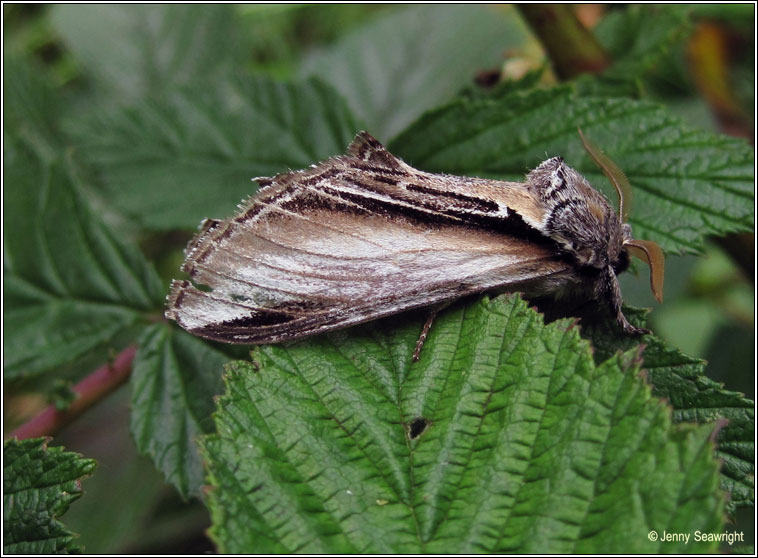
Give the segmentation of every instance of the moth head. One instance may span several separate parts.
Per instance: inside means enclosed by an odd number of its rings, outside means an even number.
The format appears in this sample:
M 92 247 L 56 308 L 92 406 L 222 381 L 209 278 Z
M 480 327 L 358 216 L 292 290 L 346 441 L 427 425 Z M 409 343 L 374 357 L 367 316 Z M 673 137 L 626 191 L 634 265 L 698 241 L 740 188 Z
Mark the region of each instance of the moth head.
M 626 254 L 639 258 L 650 267 L 650 279 L 651 289 L 657 301 L 662 303 L 664 275 L 664 256 L 659 246 L 654 241 L 638 240 L 632 238 L 631 226 L 627 223 L 632 199 L 632 191 L 629 181 L 625 175 L 609 157 L 586 138 L 580 128 L 578 130 L 583 144 L 590 156 L 613 185 L 617 192 L 619 199 L 618 216 L 621 223 L 622 239 L 622 246 Z

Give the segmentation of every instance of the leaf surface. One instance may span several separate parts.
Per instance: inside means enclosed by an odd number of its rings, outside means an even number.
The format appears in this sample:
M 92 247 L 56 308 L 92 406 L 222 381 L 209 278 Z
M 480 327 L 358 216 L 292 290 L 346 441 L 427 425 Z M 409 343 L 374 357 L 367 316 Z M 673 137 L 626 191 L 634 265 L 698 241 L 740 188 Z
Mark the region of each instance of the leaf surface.
M 346 98 L 352 110 L 366 122 L 369 132 L 385 142 L 402 130 L 425 111 L 449 100 L 463 88 L 472 85 L 478 71 L 498 69 L 502 66 L 505 52 L 509 49 L 521 49 L 528 38 L 524 25 L 512 8 L 455 5 L 435 6 L 406 6 L 349 33 L 329 48 L 306 58 L 302 68 L 302 75 L 316 75 L 334 85 Z
M 255 363 L 236 363 L 229 368 L 226 393 L 215 416 L 218 434 L 205 437 L 201 445 L 208 462 L 212 535 L 222 552 L 391 553 L 573 553 L 606 553 L 622 547 L 634 553 L 689 551 L 685 544 L 650 542 L 648 531 L 718 530 L 724 505 L 718 487 L 718 470 L 708 436 L 713 427 L 671 426 L 668 409 L 653 397 L 640 376 L 634 350 L 595 366 L 589 346 L 565 320 L 544 327 L 541 317 L 514 296 L 447 311 L 436 322 L 418 363 L 411 364 L 411 354 L 422 320 L 394 327 L 393 320 L 288 346 L 263 347 L 255 353 Z
M 165 294 L 156 273 L 136 248 L 118 239 L 92 210 L 72 178 L 69 166 L 61 161 L 43 162 L 23 144 L 7 148 L 4 170 L 4 246 L 5 310 L 3 316 L 5 335 L 4 371 L 6 380 L 36 375 L 70 363 L 96 350 L 121 347 L 124 335 L 138 323 L 143 313 L 160 306 Z
M 98 90 L 98 99 L 134 100 L 169 87 L 202 81 L 211 85 L 220 74 L 244 64 L 245 50 L 238 24 L 231 7 L 226 5 L 183 5 L 179 4 L 101 5 L 58 4 L 53 7 L 50 18 L 54 28 L 74 55 L 87 77 L 93 78 Z
M 34 554 L 75 553 L 81 550 L 73 543 L 77 535 L 70 531 L 58 520 L 67 510 L 70 504 L 82 495 L 81 478 L 91 475 L 96 465 L 94 460 L 85 458 L 73 452 L 66 452 L 60 447 L 48 448 L 46 438 L 21 440 L 11 439 L 4 442 L 3 487 L 4 524 L 3 551 L 8 554 Z
M 213 431 L 211 416 L 214 407 L 213 396 L 222 393 L 222 371 L 228 357 L 205 342 L 167 324 L 153 324 L 144 331 L 139 341 L 139 349 L 135 359 L 132 381 L 132 402 L 131 429 L 139 451 L 150 456 L 169 481 L 185 498 L 191 496 L 199 497 L 203 482 L 202 464 L 196 445 L 197 436 Z
M 219 79 L 211 89 L 204 84 L 172 90 L 167 94 L 144 100 L 131 108 L 105 113 L 73 132 L 79 139 L 79 147 L 85 157 L 100 172 L 103 193 L 117 209 L 145 228 L 161 230 L 178 228 L 195 229 L 204 217 L 224 218 L 232 214 L 240 201 L 255 192 L 257 184 L 250 179 L 303 168 L 344 151 L 360 127 L 351 115 L 344 103 L 329 86 L 315 80 L 292 84 L 280 84 L 265 78 L 240 77 Z
M 668 346 L 659 338 L 646 335 L 643 363 L 655 395 L 668 402 L 673 409 L 672 418 L 673 422 L 685 422 L 705 424 L 720 424 L 716 438 L 717 448 L 716 455 L 722 460 L 721 473 L 721 488 L 730 495 L 727 504 L 728 511 L 733 514 L 737 508 L 754 506 L 754 423 L 754 403 L 742 394 L 730 390 L 706 376 L 706 361 L 685 355 L 677 349 Z M 583 327 L 582 334 L 591 341 L 595 350 L 595 359 L 598 363 L 610 357 L 618 350 L 630 350 L 634 345 L 634 339 L 611 334 L 613 329 L 606 324 Z M 624 311 L 631 322 L 640 327 L 644 325 L 644 311 L 628 309 Z

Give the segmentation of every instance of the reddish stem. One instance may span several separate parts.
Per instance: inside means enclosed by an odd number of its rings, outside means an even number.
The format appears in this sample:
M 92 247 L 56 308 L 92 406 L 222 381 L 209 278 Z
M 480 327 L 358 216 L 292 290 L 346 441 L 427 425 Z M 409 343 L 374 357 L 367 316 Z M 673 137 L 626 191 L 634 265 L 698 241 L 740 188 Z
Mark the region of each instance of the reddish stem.
M 20 440 L 29 438 L 54 435 L 73 420 L 127 380 L 132 370 L 132 365 L 137 349 L 136 345 L 130 345 L 116 356 L 113 361 L 100 367 L 76 384 L 72 390 L 77 396 L 66 410 L 58 410 L 54 405 L 50 405 L 33 418 L 22 425 L 11 433 L 9 437 L 15 437 Z

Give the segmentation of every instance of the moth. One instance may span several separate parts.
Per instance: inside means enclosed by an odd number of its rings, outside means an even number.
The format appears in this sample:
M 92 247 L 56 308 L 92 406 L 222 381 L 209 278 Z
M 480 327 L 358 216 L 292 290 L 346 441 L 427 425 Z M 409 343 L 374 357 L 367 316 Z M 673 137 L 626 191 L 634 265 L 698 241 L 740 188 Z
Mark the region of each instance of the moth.
M 628 268 L 630 256 L 637 256 L 650 266 L 651 290 L 661 302 L 664 272 L 663 254 L 655 242 L 633 239 L 627 215 L 631 190 L 628 180 L 612 161 L 579 132 L 584 146 L 619 193 L 619 210 L 616 214 L 606 199 L 560 157 L 551 157 L 527 174 L 523 183 L 429 173 L 415 169 L 393 155 L 367 132 L 359 132 L 345 153 L 303 170 L 255 178 L 262 188 L 239 206 L 239 213 L 225 220 L 206 219 L 185 250 L 186 258 L 182 268 L 193 280 L 173 280 L 164 315 L 195 335 L 223 342 L 249 344 L 274 343 L 318 334 L 420 307 L 432 308 L 413 356 L 417 359 L 436 310 L 466 295 L 516 291 L 550 313 L 565 314 L 589 305 L 609 313 L 622 330 L 633 335 L 648 332 L 631 325 L 622 312 L 622 300 L 617 275 Z

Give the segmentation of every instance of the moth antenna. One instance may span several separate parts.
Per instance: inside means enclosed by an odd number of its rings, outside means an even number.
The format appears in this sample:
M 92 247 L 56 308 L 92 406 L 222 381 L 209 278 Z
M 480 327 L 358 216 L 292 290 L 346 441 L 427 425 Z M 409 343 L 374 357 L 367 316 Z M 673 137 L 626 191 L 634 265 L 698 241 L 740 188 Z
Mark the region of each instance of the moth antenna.
M 664 272 L 664 255 L 660 248 L 655 242 L 643 240 L 632 240 L 624 244 L 630 254 L 647 263 L 650 268 L 650 279 L 652 292 L 659 303 L 662 303 L 663 294 Z
M 614 186 L 619 196 L 619 213 L 622 223 L 627 223 L 632 201 L 632 190 L 628 179 L 623 172 L 603 151 L 588 140 L 584 135 L 581 129 L 577 128 L 584 147 L 592 159 L 599 167 Z

